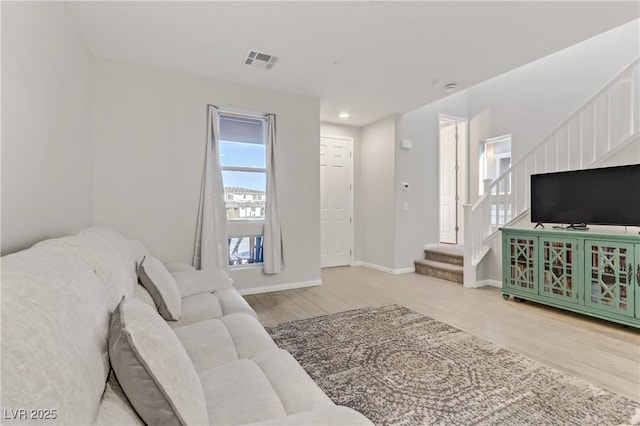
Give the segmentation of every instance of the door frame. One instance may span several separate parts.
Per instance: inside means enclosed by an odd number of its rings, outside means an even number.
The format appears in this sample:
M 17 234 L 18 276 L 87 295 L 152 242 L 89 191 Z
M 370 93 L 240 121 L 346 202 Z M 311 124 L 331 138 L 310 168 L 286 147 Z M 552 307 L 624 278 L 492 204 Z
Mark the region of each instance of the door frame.
M 460 192 L 458 196 L 456 211 L 458 231 L 456 241 L 456 245 L 461 245 L 464 240 L 463 213 L 463 205 L 468 203 L 469 195 L 469 175 L 468 171 L 469 163 L 469 121 L 467 118 L 441 113 L 439 113 L 437 124 L 437 150 L 438 154 L 437 158 L 438 188 L 438 241 L 440 240 L 441 232 L 440 225 L 441 227 L 441 198 L 440 181 L 441 175 L 440 164 L 441 154 L 440 150 L 441 138 L 441 121 L 454 122 L 460 124 L 464 124 L 464 139 L 459 146 L 458 155 L 458 161 L 459 165 L 457 181 Z
M 350 182 L 350 191 L 348 204 L 349 204 L 350 211 L 349 236 L 350 246 L 349 265 L 353 265 L 354 261 L 354 243 L 355 237 L 354 226 L 355 222 L 354 199 L 355 186 L 354 177 L 354 138 L 347 136 L 331 134 L 320 134 L 320 141 L 321 143 L 323 138 L 330 139 L 335 139 L 347 142 L 349 147 L 350 157 L 349 156 L 350 168 L 350 172 L 349 176 Z

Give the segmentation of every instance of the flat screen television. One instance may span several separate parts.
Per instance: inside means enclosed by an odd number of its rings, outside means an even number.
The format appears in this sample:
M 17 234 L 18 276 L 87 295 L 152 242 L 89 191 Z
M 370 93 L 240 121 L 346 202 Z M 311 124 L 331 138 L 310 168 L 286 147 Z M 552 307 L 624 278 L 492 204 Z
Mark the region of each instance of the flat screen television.
M 640 164 L 531 175 L 531 221 L 535 223 L 604 225 L 640 226 Z

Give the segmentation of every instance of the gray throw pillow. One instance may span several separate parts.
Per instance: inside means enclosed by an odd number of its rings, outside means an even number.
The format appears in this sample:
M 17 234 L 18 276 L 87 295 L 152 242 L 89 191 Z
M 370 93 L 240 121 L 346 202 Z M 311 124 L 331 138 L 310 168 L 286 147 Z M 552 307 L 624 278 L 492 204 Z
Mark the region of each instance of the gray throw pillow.
M 149 293 L 153 299 L 160 314 L 167 320 L 177 320 L 181 317 L 182 303 L 181 295 L 175 280 L 163 264 L 158 260 L 151 256 L 145 256 L 138 267 L 138 276 L 141 283 Z
M 109 335 L 109 357 L 117 379 L 139 416 L 149 425 L 164 424 L 197 425 L 208 424 L 208 416 L 203 388 L 191 360 L 176 335 L 153 308 L 134 298 L 124 296 L 111 317 Z

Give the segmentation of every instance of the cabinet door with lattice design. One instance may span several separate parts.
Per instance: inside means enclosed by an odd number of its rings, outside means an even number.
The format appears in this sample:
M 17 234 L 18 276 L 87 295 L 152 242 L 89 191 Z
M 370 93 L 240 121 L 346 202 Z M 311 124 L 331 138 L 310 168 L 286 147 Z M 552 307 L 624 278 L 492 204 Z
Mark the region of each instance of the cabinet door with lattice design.
M 510 234 L 506 236 L 506 244 L 502 246 L 508 249 L 507 257 L 503 272 L 503 281 L 507 289 L 536 294 L 538 293 L 537 282 L 537 272 L 536 268 L 538 245 L 538 237 L 533 237 Z
M 636 257 L 635 266 L 635 308 L 635 317 L 640 319 L 640 244 L 635 244 L 635 253 Z
M 634 266 L 635 257 L 633 244 L 612 242 L 607 241 L 587 240 L 585 244 L 585 290 L 586 294 L 585 301 L 587 305 L 602 311 L 612 312 L 629 316 L 634 316 Z
M 578 303 L 580 290 L 579 287 L 579 258 L 577 254 L 577 239 L 558 239 L 554 238 L 540 237 L 540 252 L 538 261 L 540 282 L 538 291 L 541 296 L 549 297 L 554 299 L 572 303 Z

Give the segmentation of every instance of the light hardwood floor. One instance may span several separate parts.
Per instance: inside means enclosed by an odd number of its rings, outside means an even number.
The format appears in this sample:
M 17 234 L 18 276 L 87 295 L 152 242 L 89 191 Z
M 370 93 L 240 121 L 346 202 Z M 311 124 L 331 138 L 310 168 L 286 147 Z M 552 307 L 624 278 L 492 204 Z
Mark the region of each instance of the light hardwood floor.
M 539 362 L 579 377 L 588 382 L 640 402 L 640 334 L 638 330 L 528 302 L 503 301 L 499 288 L 466 289 L 458 284 L 417 274 L 392 275 L 362 267 L 337 267 L 322 270 L 322 286 L 244 296 L 257 313 L 262 324 L 266 326 L 363 307 L 395 303 L 524 355 Z

